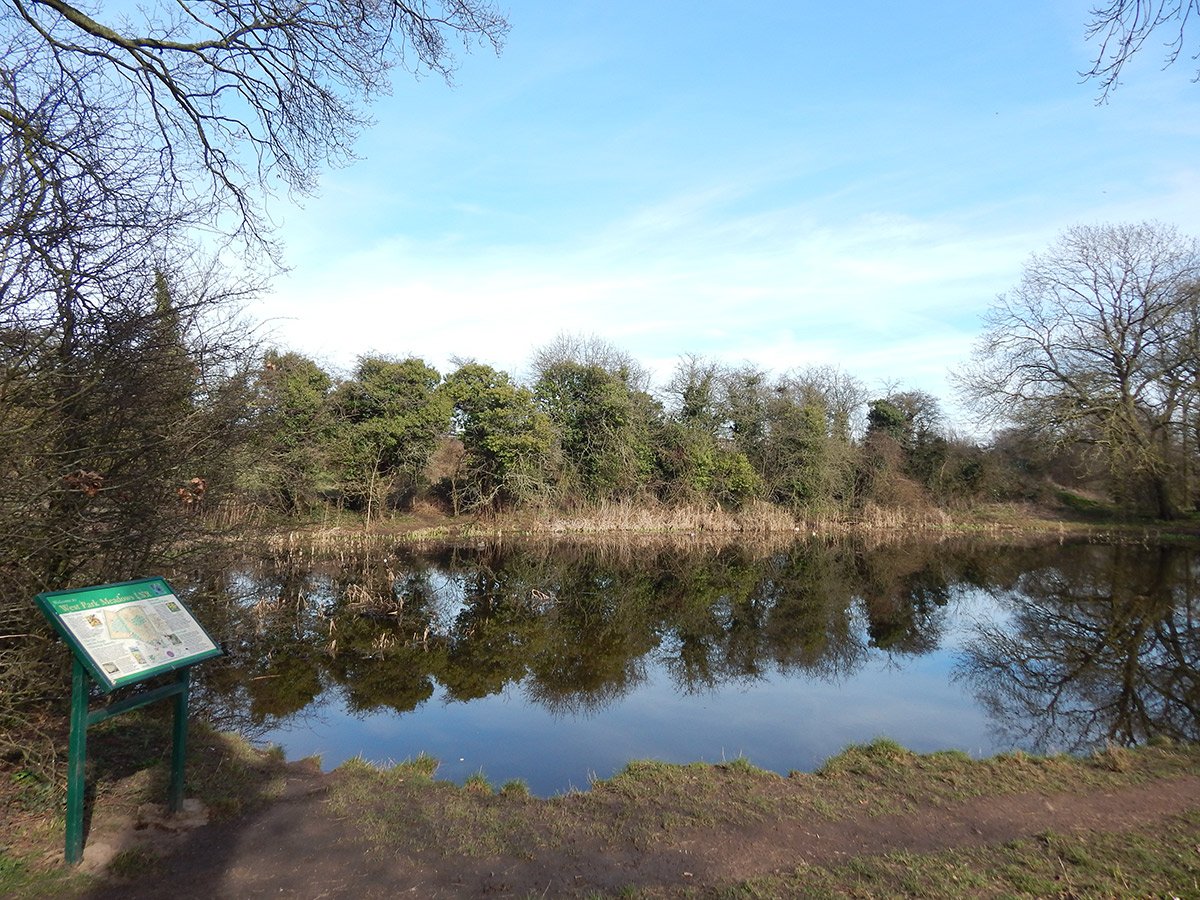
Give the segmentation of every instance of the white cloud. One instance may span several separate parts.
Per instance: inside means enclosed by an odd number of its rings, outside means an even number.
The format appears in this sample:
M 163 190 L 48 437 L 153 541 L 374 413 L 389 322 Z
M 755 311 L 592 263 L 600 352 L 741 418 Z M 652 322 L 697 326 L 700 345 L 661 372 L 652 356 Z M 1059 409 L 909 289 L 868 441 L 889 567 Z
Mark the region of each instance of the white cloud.
M 370 351 L 419 355 L 443 367 L 451 356 L 474 357 L 519 373 L 532 350 L 563 332 L 598 334 L 656 367 L 688 351 L 733 361 L 745 359 L 775 370 L 809 364 L 835 363 L 864 379 L 901 378 L 938 388 L 945 366 L 966 352 L 963 336 L 977 311 L 1013 279 L 1026 248 L 1009 238 L 970 236 L 955 225 L 894 215 L 870 215 L 839 225 L 817 225 L 804 207 L 732 216 L 722 208 L 737 194 L 725 189 L 676 198 L 635 211 L 593 235 L 567 235 L 554 247 L 488 247 L 472 254 L 398 237 L 318 266 L 304 264 L 280 286 L 268 306 L 283 341 L 345 365 L 357 354 Z

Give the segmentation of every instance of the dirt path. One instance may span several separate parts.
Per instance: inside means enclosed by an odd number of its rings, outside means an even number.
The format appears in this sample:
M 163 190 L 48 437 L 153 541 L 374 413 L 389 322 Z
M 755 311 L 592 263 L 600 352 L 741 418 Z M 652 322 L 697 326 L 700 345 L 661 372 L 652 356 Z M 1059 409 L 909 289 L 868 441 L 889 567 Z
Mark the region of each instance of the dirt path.
M 1001 843 L 1046 832 L 1079 829 L 1119 832 L 1200 807 L 1200 777 L 1189 775 L 1126 788 L 1078 794 L 1015 794 L 894 815 L 799 823 L 791 821 L 736 830 L 692 828 L 674 833 L 649 847 L 630 841 L 626 846 L 582 833 L 553 852 L 533 850 L 522 858 L 460 858 L 382 853 L 357 835 L 356 823 L 336 818 L 326 801 L 328 777 L 301 767 L 291 768 L 282 798 L 240 819 L 168 835 L 150 827 L 119 836 L 101 831 L 88 840 L 132 842 L 152 839 L 163 860 L 139 878 L 113 881 L 88 895 L 95 898 L 130 898 L 365 897 L 591 896 L 615 893 L 632 886 L 664 894 L 711 889 L 803 865 L 833 864 L 851 858 L 899 851 L 926 852 Z
M 788 823 L 750 833 L 745 832 L 714 841 L 712 835 L 697 835 L 696 850 L 704 852 L 711 881 L 740 880 L 802 863 L 813 865 L 837 863 L 849 857 L 905 851 L 920 853 L 1001 843 L 1046 832 L 1084 829 L 1119 833 L 1200 806 L 1200 777 L 1194 776 L 1132 788 L 1085 794 L 1057 794 L 1048 796 L 1025 794 L 985 798 L 943 809 L 931 808 L 919 813 L 823 823 L 805 829 Z

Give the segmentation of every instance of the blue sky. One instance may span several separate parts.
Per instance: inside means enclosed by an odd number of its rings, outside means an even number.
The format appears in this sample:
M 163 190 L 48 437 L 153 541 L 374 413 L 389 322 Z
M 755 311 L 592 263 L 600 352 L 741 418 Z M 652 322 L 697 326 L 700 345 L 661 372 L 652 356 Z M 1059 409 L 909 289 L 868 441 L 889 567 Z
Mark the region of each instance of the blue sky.
M 946 372 L 967 360 L 982 314 L 996 295 L 1015 284 L 1028 257 L 1072 224 L 1159 220 L 1196 235 L 1200 191 L 1200 94 L 1189 59 L 1165 69 L 1156 35 L 1106 105 L 1096 105 L 1098 84 L 1080 80 L 1095 50 L 1083 40 L 1089 0 L 820 4 L 804 2 L 514 2 L 503 4 L 513 28 L 501 57 L 481 48 L 463 57 L 453 86 L 396 72 L 393 94 L 372 108 L 377 124 L 361 136 L 354 165 L 324 173 L 320 194 L 297 207 L 281 200 L 273 206 L 291 270 L 254 309 L 276 343 L 344 369 L 361 353 L 420 356 L 445 372 L 452 356 L 471 357 L 522 376 L 533 350 L 562 333 L 596 335 L 633 354 L 665 382 L 681 354 L 694 353 L 733 363 L 749 361 L 776 372 L 811 365 L 835 364 L 875 389 L 892 382 L 950 398 Z

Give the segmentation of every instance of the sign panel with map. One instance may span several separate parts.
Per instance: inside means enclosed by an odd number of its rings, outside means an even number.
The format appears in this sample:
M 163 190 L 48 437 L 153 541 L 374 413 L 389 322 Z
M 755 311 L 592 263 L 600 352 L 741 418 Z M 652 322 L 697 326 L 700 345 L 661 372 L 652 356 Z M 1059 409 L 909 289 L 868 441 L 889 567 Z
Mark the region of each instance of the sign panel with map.
M 223 654 L 221 650 L 161 577 L 130 582 L 39 594 L 34 600 L 60 634 L 72 645 L 76 655 L 99 684 L 107 691 Z

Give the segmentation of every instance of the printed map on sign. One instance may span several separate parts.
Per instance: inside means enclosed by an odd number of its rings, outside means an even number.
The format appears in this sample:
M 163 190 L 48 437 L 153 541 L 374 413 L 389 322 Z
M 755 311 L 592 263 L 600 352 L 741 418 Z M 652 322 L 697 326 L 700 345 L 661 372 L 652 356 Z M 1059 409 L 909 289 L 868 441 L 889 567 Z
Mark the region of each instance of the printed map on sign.
M 161 643 L 162 638 L 156 626 L 147 616 L 146 610 L 140 605 L 135 605 L 115 611 L 105 611 L 105 618 L 110 638 L 117 640 L 125 638 L 135 638 L 144 642 Z

